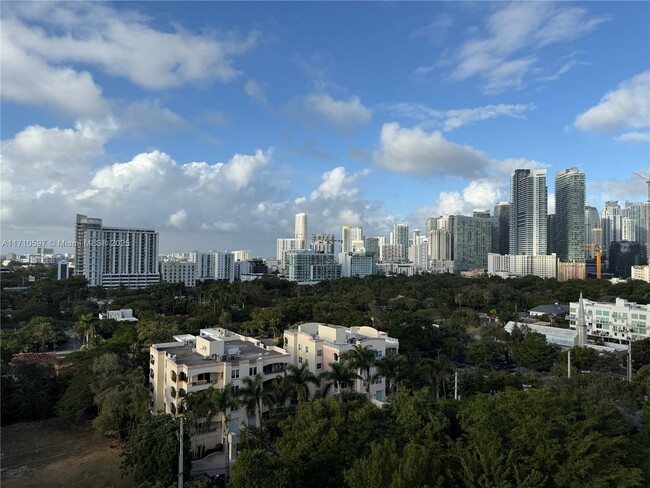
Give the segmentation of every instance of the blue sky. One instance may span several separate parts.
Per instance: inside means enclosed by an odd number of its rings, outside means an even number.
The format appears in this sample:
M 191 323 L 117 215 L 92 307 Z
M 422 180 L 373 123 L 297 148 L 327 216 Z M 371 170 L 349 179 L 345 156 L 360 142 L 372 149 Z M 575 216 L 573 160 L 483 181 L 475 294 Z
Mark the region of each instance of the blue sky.
M 509 173 L 517 167 L 547 168 L 549 194 L 553 195 L 555 171 L 578 165 L 587 175 L 587 202 L 601 209 L 606 199 L 643 201 L 647 187 L 630 173 L 650 168 L 650 2 L 508 3 L 504 2 L 322 3 L 273 2 L 253 3 L 171 2 L 121 3 L 3 3 L 1 61 L 2 91 L 2 239 L 71 239 L 75 213 L 103 218 L 108 225 L 153 227 L 160 231 L 161 251 L 248 249 L 259 255 L 273 255 L 276 237 L 291 236 L 294 213 L 307 212 L 310 232 L 340 232 L 340 225 L 363 225 L 366 235 L 387 235 L 393 224 L 403 222 L 422 229 L 427 217 L 492 207 L 496 201 L 508 199 Z

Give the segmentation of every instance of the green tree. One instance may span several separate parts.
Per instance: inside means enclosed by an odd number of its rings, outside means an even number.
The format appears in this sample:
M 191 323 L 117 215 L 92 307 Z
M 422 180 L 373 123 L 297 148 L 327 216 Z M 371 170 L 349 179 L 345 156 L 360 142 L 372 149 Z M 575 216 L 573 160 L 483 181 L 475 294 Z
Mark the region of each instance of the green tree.
M 279 460 L 266 451 L 261 449 L 247 449 L 240 452 L 238 456 L 237 461 L 233 466 L 230 480 L 228 484 L 228 488 L 282 488 L 294 486 L 291 480 L 291 471 Z
M 538 371 L 549 371 L 553 365 L 556 354 L 556 350 L 554 346 L 548 344 L 544 335 L 534 332 L 527 332 L 521 342 L 515 343 L 512 347 L 512 356 L 517 365 Z
M 352 369 L 357 371 L 357 374 L 361 377 L 365 387 L 367 400 L 370 400 L 370 393 L 371 385 L 376 376 L 371 373 L 376 361 L 375 351 L 367 347 L 357 344 L 353 348 L 343 353 L 341 356 L 342 361 L 346 362 Z
M 336 397 L 341 401 L 343 389 L 348 388 L 353 385 L 354 381 L 359 378 L 359 375 L 354 372 L 347 363 L 342 362 L 329 363 L 329 370 L 321 374 L 319 377 L 327 382 L 324 387 L 324 396 L 326 396 L 328 390 L 332 387 L 334 387 Z
M 247 413 L 249 417 L 255 417 L 257 426 L 262 427 L 262 416 L 263 400 L 265 396 L 264 383 L 264 377 L 260 374 L 255 375 L 257 376 L 244 378 L 242 382 L 244 386 L 239 390 L 240 397 L 246 407 Z
M 122 468 L 124 472 L 133 474 L 134 481 L 139 484 L 146 483 L 160 483 L 164 486 L 174 485 L 178 476 L 178 460 L 180 444 L 177 437 L 178 427 L 177 420 L 169 415 L 161 414 L 149 418 L 137 427 L 128 441 L 122 455 Z M 191 463 L 189 455 L 189 437 L 186 432 L 184 438 L 184 478 L 189 480 L 190 476 Z
M 386 395 L 391 395 L 397 392 L 399 377 L 400 379 L 400 369 L 403 365 L 405 357 L 393 354 L 392 355 L 388 355 L 380 359 L 375 363 L 377 370 L 377 374 L 385 378 L 387 388 Z
M 293 395 L 298 402 L 308 401 L 311 395 L 310 390 L 310 385 L 314 385 L 318 386 L 320 383 L 318 379 L 309 369 L 308 365 L 305 363 L 298 367 L 291 365 L 288 366 L 283 379 L 288 389 Z

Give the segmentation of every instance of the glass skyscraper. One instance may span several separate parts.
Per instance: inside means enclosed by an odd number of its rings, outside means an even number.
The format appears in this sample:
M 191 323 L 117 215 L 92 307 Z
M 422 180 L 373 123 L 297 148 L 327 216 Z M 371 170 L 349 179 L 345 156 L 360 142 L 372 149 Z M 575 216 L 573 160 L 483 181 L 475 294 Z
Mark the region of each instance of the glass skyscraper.
M 585 257 L 584 247 L 586 242 L 585 227 L 585 174 L 576 168 L 571 168 L 556 172 L 555 189 L 556 202 L 555 225 L 555 251 L 561 261 L 583 261 Z

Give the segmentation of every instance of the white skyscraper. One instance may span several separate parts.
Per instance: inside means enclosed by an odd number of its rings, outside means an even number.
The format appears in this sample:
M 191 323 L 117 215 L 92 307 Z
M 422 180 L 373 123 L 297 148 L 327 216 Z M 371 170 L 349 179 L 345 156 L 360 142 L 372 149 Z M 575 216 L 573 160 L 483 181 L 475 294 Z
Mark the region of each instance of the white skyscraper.
M 547 255 L 547 228 L 548 214 L 547 199 L 546 170 L 516 169 L 512 175 L 511 180 L 510 246 L 510 254 L 517 255 Z
M 299 249 L 307 249 L 307 217 L 306 213 L 299 213 L 295 215 L 295 239 L 299 241 Z

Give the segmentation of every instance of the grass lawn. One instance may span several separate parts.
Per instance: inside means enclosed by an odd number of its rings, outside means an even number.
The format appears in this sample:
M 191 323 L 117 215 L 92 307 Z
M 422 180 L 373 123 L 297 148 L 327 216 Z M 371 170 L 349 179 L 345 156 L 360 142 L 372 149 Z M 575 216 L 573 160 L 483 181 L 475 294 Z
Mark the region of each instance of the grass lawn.
M 117 441 L 95 436 L 89 422 L 73 426 L 62 425 L 49 421 L 10 425 L 2 428 L 1 433 L 2 444 L 0 461 L 1 473 L 1 483 L 4 488 L 27 487 L 90 487 L 94 488 L 107 487 L 126 487 L 133 485 L 130 477 L 122 477 L 120 466 L 122 448 Z

